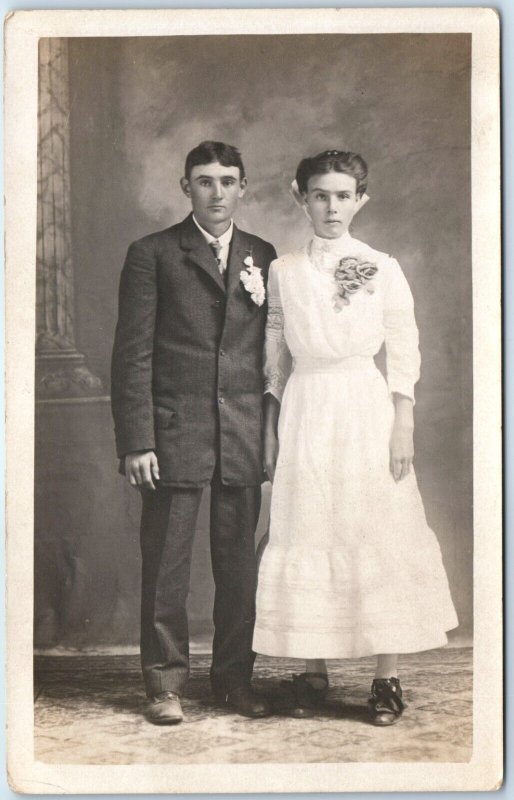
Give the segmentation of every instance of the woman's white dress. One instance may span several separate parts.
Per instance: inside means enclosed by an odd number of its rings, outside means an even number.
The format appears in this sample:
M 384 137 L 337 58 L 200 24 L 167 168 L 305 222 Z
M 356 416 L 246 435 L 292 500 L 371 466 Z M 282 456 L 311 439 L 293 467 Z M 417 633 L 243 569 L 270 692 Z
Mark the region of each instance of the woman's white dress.
M 272 493 L 270 536 L 259 570 L 254 650 L 263 654 L 304 658 L 346 658 L 382 653 L 414 652 L 446 645 L 446 632 L 458 625 L 437 540 L 427 523 L 414 472 L 396 483 L 389 470 L 389 443 L 394 416 L 393 392 L 414 398 L 414 386 L 419 376 L 418 336 L 410 289 L 397 261 L 346 234 L 338 240 L 313 239 L 305 248 L 278 258 L 271 266 L 268 287 L 269 313 L 266 332 L 265 365 L 266 390 L 282 401 L 279 422 L 279 453 Z M 355 256 L 379 267 L 369 286 L 359 289 L 339 312 L 334 309 L 335 267 L 344 256 Z M 372 359 L 386 340 L 387 383 Z

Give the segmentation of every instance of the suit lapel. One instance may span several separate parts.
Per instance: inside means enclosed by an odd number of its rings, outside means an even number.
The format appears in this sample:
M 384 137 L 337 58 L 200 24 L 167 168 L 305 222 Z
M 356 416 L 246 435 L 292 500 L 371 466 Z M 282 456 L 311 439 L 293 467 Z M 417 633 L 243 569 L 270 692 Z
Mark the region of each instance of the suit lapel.
M 240 272 L 245 269 L 244 258 L 250 254 L 250 250 L 241 231 L 234 225 L 233 234 L 229 254 L 227 291 L 228 295 L 232 294 L 240 283 Z
M 212 278 L 220 289 L 224 292 L 226 291 L 224 281 L 219 271 L 213 254 L 207 242 L 196 225 L 191 215 L 184 220 L 181 236 L 181 247 L 187 254 L 188 259 L 203 270 Z

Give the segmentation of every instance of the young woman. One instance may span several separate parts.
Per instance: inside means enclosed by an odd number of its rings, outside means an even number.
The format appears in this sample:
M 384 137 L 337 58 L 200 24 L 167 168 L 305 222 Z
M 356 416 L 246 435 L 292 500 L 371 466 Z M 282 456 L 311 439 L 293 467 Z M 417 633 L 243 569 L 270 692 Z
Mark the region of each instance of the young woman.
M 324 660 L 377 655 L 377 667 L 369 704 L 372 723 L 383 725 L 395 723 L 404 709 L 397 669 L 398 654 L 440 647 L 447 642 L 446 631 L 458 625 L 436 537 L 427 524 L 412 465 L 414 386 L 419 376 L 418 337 L 410 289 L 397 261 L 350 236 L 349 225 L 366 198 L 367 166 L 361 157 L 351 152 L 329 151 L 302 160 L 296 174 L 296 187 L 315 231 L 309 245 L 277 259 L 271 266 L 268 287 L 269 312 L 265 348 L 266 397 L 265 444 L 266 469 L 273 482 L 270 537 L 260 565 L 253 649 L 262 654 L 307 659 L 306 672 L 295 678 L 297 716 L 310 714 L 309 708 L 325 695 L 328 682 Z M 373 361 L 385 339 L 387 362 L 387 383 Z

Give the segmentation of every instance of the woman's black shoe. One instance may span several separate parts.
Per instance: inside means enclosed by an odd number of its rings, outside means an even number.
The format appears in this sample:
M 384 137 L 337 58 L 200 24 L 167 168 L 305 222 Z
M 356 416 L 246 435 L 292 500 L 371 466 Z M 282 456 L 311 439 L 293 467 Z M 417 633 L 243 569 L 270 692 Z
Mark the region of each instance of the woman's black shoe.
M 406 706 L 402 699 L 402 689 L 398 678 L 393 677 L 388 679 L 374 679 L 372 683 L 371 694 L 368 703 L 371 722 L 378 726 L 387 726 L 396 723 L 402 714 Z

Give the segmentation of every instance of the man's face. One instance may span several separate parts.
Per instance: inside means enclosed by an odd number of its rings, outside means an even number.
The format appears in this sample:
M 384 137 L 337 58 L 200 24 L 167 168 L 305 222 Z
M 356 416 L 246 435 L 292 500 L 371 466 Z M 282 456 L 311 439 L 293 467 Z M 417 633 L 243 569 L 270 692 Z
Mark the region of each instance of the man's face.
M 243 197 L 246 190 L 246 179 L 240 177 L 240 171 L 238 167 L 224 167 L 218 161 L 207 164 L 194 166 L 189 179 L 181 178 L 181 186 L 186 196 L 190 198 L 195 216 L 199 224 L 210 232 L 210 228 L 214 227 L 218 230 L 225 222 L 228 227 L 239 199 Z

